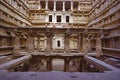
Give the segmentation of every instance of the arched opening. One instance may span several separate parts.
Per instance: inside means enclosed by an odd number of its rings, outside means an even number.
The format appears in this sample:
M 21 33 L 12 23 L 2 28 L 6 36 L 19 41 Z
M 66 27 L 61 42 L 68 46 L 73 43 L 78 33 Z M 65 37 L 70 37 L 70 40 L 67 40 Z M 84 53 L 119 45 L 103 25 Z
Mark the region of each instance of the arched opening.
M 56 4 L 56 10 L 58 11 L 62 11 L 63 7 L 63 5 L 62 1 L 57 1 Z
M 54 6 L 54 2 L 53 1 L 49 1 L 48 4 L 48 8 L 51 10 L 53 10 Z

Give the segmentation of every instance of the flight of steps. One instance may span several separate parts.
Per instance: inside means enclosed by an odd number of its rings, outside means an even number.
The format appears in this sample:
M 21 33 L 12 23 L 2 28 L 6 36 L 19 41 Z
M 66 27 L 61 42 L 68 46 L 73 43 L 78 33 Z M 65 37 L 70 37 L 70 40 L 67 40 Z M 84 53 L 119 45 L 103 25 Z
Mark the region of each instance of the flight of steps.
M 0 59 L 0 64 L 2 64 L 11 60 L 11 56 L 1 56 Z
M 108 59 L 103 60 L 107 63 L 120 69 L 120 60 L 119 59 L 111 58 L 106 58 Z

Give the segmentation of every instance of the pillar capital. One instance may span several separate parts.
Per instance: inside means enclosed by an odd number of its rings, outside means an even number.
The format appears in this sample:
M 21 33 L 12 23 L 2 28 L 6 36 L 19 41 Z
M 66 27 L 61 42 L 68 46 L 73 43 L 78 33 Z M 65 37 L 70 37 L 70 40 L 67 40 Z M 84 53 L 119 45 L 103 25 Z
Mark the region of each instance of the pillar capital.
M 20 37 L 21 35 L 21 33 L 20 32 L 16 32 L 14 33 L 16 37 L 17 36 Z
M 20 36 L 21 34 L 22 33 L 17 30 L 19 29 L 14 29 L 13 33 L 17 36 Z

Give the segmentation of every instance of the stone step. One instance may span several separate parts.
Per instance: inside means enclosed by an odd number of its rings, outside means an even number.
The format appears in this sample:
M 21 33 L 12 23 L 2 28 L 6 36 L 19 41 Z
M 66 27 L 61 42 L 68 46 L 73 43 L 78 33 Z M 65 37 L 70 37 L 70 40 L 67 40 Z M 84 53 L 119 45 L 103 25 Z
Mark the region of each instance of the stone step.
M 120 60 L 113 58 L 108 58 L 104 60 L 105 62 L 114 66 L 117 64 L 120 64 Z
M 0 59 L 0 64 L 7 62 L 12 59 L 9 57 L 11 56 L 1 56 Z

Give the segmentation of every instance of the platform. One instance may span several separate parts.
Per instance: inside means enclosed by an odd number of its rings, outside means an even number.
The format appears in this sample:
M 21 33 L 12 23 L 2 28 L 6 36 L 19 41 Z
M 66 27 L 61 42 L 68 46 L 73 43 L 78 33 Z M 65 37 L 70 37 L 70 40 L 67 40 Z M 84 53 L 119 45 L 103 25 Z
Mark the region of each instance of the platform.
M 59 72 L 53 71 L 51 72 L 4 72 L 0 73 L 0 80 L 120 80 L 120 72 L 103 73 L 90 73 L 86 72 L 88 73 L 82 72 L 83 73 L 77 72 L 71 72 L 73 73 L 69 72 Z

